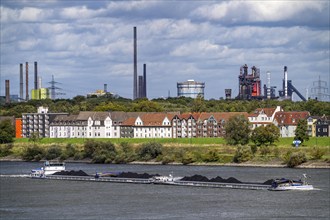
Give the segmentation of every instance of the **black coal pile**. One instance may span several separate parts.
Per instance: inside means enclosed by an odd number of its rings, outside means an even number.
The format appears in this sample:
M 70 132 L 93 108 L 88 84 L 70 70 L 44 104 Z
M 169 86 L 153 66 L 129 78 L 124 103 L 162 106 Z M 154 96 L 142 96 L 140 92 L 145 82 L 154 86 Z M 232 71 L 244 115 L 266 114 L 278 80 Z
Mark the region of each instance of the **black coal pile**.
M 274 180 L 275 179 L 270 179 L 266 181 L 262 184 L 265 185 L 272 185 L 272 184 Z
M 242 182 L 233 177 L 229 177 L 228 179 L 224 179 L 219 176 L 215 177 L 217 178 L 213 178 L 209 181 L 211 182 L 215 182 L 228 183 L 242 183 Z
M 151 175 L 147 173 L 139 174 L 140 173 L 128 172 L 124 172 L 120 173 L 117 177 L 122 178 L 136 178 L 147 179 L 151 178 L 155 176 L 159 176 L 159 174 Z
M 53 175 L 61 175 L 76 176 L 89 176 L 88 174 L 81 170 L 77 171 L 72 170 L 70 171 L 62 171 L 54 173 Z
M 231 177 L 227 179 L 223 179 L 222 177 L 218 176 L 214 178 L 210 179 L 207 178 L 207 177 L 200 175 L 193 175 L 195 176 L 188 177 L 186 176 L 181 179 L 183 181 L 190 181 L 207 182 L 212 182 L 229 183 L 242 183 L 242 182 L 233 177 Z
M 186 176 L 181 179 L 183 181 L 192 181 L 205 182 L 209 182 L 209 179 L 207 177 L 200 175 L 193 175 L 195 176 L 188 177 Z

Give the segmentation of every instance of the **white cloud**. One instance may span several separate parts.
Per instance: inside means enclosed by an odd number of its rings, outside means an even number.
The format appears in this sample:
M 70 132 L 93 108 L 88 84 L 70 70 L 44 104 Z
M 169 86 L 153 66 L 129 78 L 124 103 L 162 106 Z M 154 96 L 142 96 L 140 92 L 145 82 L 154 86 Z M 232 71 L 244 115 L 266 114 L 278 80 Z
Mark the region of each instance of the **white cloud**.
M 194 10 L 192 13 L 193 16 L 197 16 L 211 20 L 218 21 L 231 24 L 239 23 L 262 22 L 275 22 L 288 20 L 293 19 L 296 17 L 299 17 L 307 11 L 318 13 L 325 7 L 327 3 L 323 1 L 225 1 L 209 5 L 203 5 Z
M 76 6 L 78 7 L 74 7 L 64 8 L 59 14 L 65 19 L 83 19 L 92 18 L 99 15 L 103 15 L 101 14 L 106 10 L 102 9 L 95 10 L 87 8 L 87 6 Z

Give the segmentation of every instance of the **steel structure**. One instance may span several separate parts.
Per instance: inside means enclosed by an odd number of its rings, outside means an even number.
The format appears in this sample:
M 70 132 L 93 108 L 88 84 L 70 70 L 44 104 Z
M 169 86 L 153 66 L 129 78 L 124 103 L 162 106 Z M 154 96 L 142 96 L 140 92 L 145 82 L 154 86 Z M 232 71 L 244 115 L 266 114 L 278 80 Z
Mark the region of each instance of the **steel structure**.
M 252 69 L 252 73 L 248 75 L 248 67 L 245 63 L 245 65 L 241 66 L 240 70 L 239 81 L 239 93 L 237 97 L 237 99 L 249 100 L 252 99 L 262 99 L 263 97 L 261 93 L 261 89 L 260 70 L 256 67 L 254 66 L 250 69 Z
M 329 87 L 328 86 L 326 81 L 322 81 L 319 75 L 319 79 L 318 81 L 314 81 L 311 90 L 311 96 L 310 98 L 319 100 L 320 101 L 330 101 Z
M 292 100 L 292 95 L 294 91 L 297 94 L 301 100 L 306 101 L 306 99 L 293 85 L 291 80 L 288 80 L 288 76 L 287 71 L 288 70 L 287 66 L 284 66 L 284 74 L 283 85 L 283 89 L 279 91 L 279 95 L 282 100 Z

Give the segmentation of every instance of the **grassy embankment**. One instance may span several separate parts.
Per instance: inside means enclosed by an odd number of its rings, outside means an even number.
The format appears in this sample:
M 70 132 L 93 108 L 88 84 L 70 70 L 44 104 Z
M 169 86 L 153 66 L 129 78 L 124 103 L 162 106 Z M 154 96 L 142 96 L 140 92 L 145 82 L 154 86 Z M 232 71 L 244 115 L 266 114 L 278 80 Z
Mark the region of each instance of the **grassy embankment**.
M 292 147 L 293 138 L 280 138 L 280 141 L 271 146 L 263 147 L 255 147 L 252 143 L 248 146 L 241 147 L 232 146 L 228 146 L 223 138 L 164 139 L 93 139 L 97 142 L 112 143 L 115 150 L 105 150 L 108 146 L 99 149 L 86 156 L 86 140 L 91 140 L 82 138 L 68 139 L 54 139 L 46 138 L 42 139 L 37 143 L 32 143 L 25 139 L 16 139 L 14 144 L 5 152 L 6 146 L 2 145 L 0 155 L 15 158 L 23 158 L 27 148 L 31 148 L 31 146 L 38 146 L 40 156 L 34 158 L 37 159 L 50 158 L 54 156 L 58 156 L 63 159 L 76 159 L 78 160 L 88 158 L 95 162 L 118 163 L 126 163 L 134 161 L 147 161 L 160 162 L 164 164 L 171 163 L 181 163 L 185 164 L 198 163 L 222 164 L 235 162 L 238 163 L 271 164 L 280 165 L 289 163 L 293 155 L 298 155 L 298 164 L 305 162 L 316 162 L 325 164 L 329 164 L 330 160 L 330 139 L 327 137 L 313 137 L 298 148 Z M 152 156 L 143 154 L 141 149 L 148 143 L 157 143 L 161 145 L 161 153 Z M 145 150 L 150 153 L 150 149 Z M 31 152 L 37 154 L 39 152 Z

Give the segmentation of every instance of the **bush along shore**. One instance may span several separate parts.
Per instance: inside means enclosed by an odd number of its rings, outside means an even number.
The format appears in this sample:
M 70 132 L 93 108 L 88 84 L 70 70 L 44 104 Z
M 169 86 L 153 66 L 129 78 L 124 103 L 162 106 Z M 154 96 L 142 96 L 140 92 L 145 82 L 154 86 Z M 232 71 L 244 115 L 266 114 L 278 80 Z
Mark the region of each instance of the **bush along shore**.
M 164 143 L 157 140 L 146 140 L 145 142 L 135 143 L 123 140 L 119 141 L 88 139 L 81 143 L 61 143 L 19 142 L 0 145 L 0 160 L 17 160 L 32 161 L 49 160 L 82 161 L 94 163 L 112 163 L 116 164 L 137 163 L 176 164 L 190 165 L 188 164 L 207 165 L 251 166 L 284 167 L 303 167 L 330 168 L 330 150 L 327 144 L 319 146 L 311 145 L 301 146 L 297 148 L 290 145 L 282 145 L 258 146 L 254 145 L 236 146 L 231 146 L 221 143 L 220 144 L 207 142 L 204 144 L 196 143 L 198 144 L 174 142 Z

